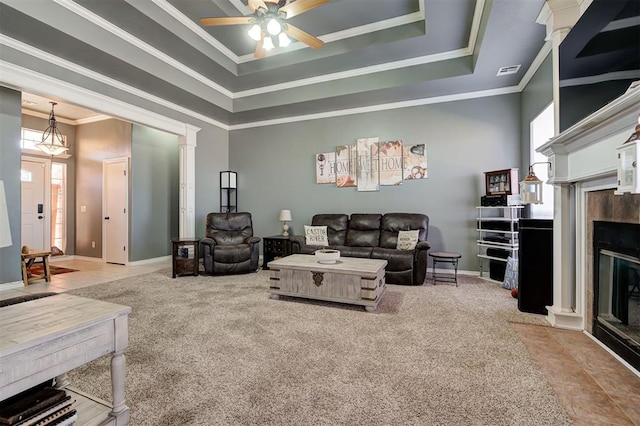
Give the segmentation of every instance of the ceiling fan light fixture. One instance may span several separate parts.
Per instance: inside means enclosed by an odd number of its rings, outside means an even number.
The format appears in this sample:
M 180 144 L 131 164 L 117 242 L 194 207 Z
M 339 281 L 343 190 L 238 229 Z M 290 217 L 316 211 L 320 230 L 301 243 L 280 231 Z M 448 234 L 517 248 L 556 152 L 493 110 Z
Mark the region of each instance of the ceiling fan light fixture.
M 268 21 L 266 29 L 267 28 L 268 33 L 274 36 L 280 34 L 282 30 L 282 27 L 280 23 L 277 19 L 273 18 Z
M 261 27 L 257 24 L 255 24 L 249 29 L 248 34 L 250 38 L 256 41 L 260 41 L 262 32 Z
M 290 38 L 283 32 L 281 32 L 278 37 L 278 43 L 279 47 L 287 47 L 291 42 Z
M 263 42 L 263 48 L 268 51 L 273 49 L 274 47 L 274 45 L 270 37 L 265 37 L 264 41 Z

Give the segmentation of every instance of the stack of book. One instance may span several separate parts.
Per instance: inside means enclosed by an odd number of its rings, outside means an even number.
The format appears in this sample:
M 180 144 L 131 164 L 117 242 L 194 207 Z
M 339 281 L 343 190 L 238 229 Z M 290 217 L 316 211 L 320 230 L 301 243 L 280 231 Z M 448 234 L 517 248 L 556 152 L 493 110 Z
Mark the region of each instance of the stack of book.
M 77 413 L 73 406 L 74 401 L 64 390 L 60 390 L 49 387 L 43 387 L 45 388 L 33 389 L 10 398 L 0 403 L 0 425 L 17 426 L 65 426 L 74 424 L 77 419 Z

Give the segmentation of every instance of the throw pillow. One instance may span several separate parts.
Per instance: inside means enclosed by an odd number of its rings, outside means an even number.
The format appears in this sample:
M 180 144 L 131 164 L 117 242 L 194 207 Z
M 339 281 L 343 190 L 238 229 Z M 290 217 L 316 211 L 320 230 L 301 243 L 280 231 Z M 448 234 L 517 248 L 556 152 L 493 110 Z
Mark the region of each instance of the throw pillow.
M 418 241 L 419 234 L 419 230 L 411 230 L 409 231 L 399 231 L 398 236 L 397 244 L 396 248 L 402 250 L 414 250 Z
M 507 260 L 503 284 L 502 283 L 502 288 L 509 289 L 513 289 L 518 287 L 518 260 L 509 256 Z
M 327 246 L 329 245 L 328 241 L 327 226 L 312 226 L 304 225 L 305 231 L 305 239 L 306 245 L 317 246 Z

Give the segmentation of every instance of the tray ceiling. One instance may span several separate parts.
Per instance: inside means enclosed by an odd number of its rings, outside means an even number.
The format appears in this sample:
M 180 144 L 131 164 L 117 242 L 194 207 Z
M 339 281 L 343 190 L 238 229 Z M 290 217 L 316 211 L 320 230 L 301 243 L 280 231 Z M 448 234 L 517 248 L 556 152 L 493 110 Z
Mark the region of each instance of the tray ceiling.
M 326 42 L 316 51 L 295 40 L 288 48 L 276 49 L 263 59 L 253 58 L 255 43 L 247 35 L 248 25 L 212 27 L 201 27 L 200 17 L 244 16 L 252 13 L 245 0 L 0 0 L 0 36 L 2 59 L 21 66 L 43 60 L 51 74 L 72 82 L 93 79 L 96 72 L 125 89 L 130 87 L 231 127 L 357 108 L 378 108 L 393 103 L 440 99 L 472 92 L 514 89 L 521 81 L 545 43 L 545 27 L 535 22 L 545 0 L 334 0 L 292 18 L 290 23 Z M 497 77 L 499 67 L 521 65 L 518 73 Z M 60 58 L 52 64 L 51 55 Z

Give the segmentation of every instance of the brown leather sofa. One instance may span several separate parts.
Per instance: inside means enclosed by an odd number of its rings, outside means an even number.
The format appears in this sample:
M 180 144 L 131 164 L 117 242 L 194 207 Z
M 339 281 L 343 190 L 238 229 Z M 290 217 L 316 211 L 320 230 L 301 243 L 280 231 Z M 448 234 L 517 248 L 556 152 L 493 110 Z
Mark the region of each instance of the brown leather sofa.
M 311 225 L 318 226 L 327 226 L 329 248 L 339 250 L 342 256 L 381 259 L 388 260 L 385 277 L 388 284 L 416 285 L 422 285 L 425 279 L 427 264 L 427 255 L 430 245 L 427 241 L 429 220 L 428 215 L 409 213 L 388 213 L 386 214 L 353 214 L 349 217 L 345 214 L 318 214 L 313 216 Z M 414 250 L 402 250 L 396 249 L 399 230 L 419 230 L 418 242 Z M 305 245 L 305 236 L 291 236 L 292 253 L 310 254 L 322 247 Z
M 253 236 L 252 218 L 250 213 L 245 212 L 237 213 L 208 213 L 206 221 L 206 238 L 202 239 L 204 273 L 214 275 L 238 274 L 258 271 L 260 238 Z

